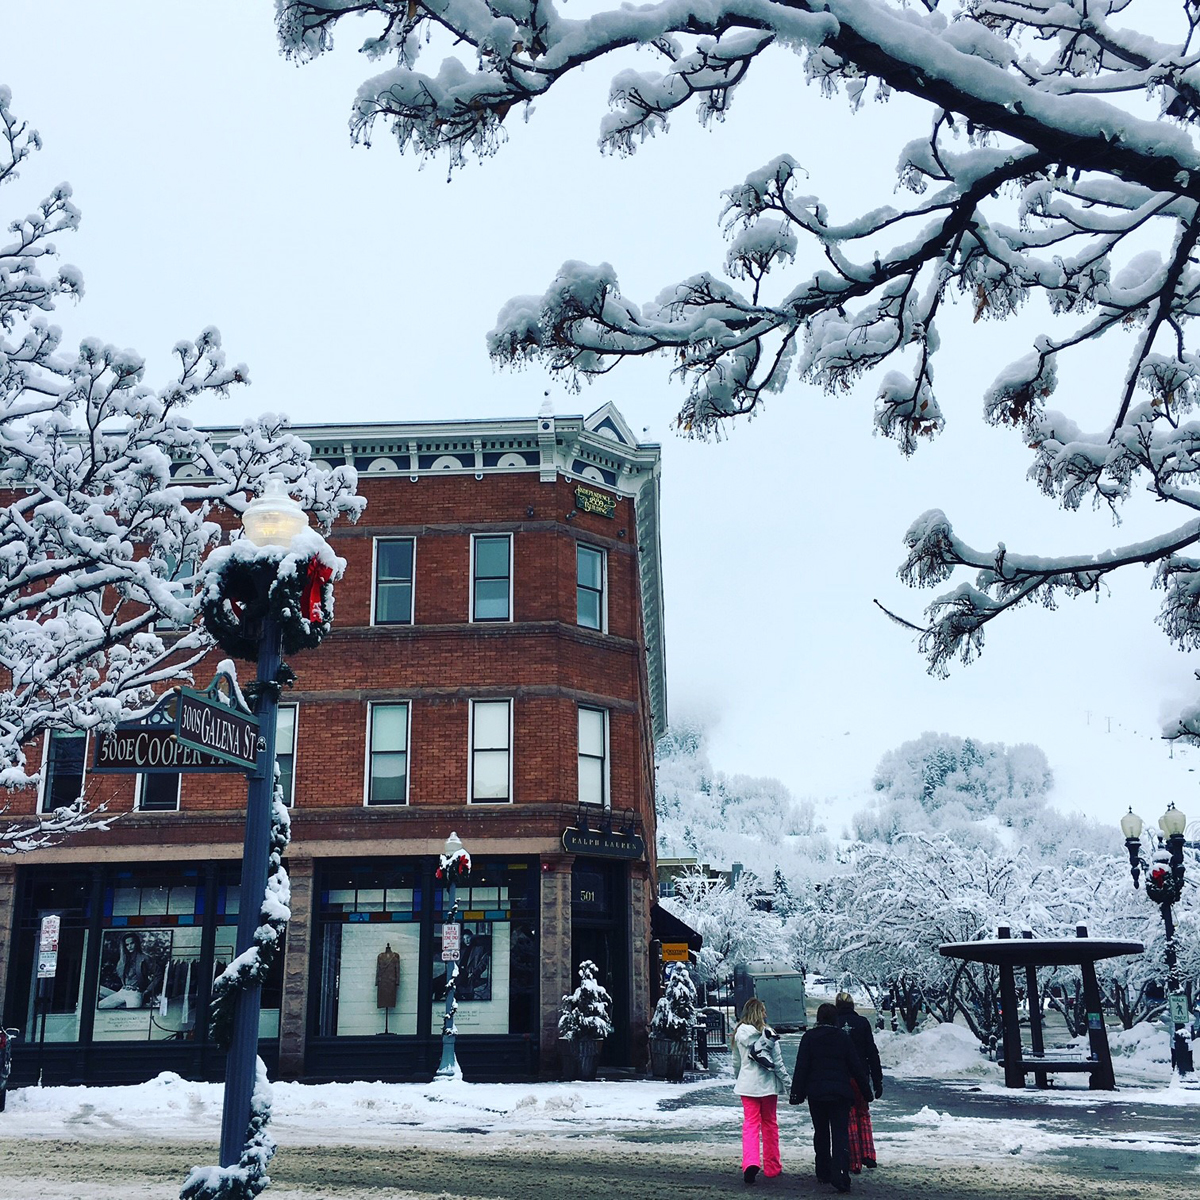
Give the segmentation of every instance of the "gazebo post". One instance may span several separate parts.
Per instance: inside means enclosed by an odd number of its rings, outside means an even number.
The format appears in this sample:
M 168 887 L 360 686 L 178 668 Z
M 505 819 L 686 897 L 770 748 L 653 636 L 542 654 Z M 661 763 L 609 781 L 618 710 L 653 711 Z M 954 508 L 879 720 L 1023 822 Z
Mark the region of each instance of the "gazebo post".
M 1092 1058 L 1096 1061 L 1096 1066 L 1090 1074 L 1090 1089 L 1095 1090 L 1115 1090 L 1115 1076 L 1103 1013 L 1102 1000 L 1097 979 L 1094 960 L 1088 957 L 1081 964 L 1083 991 L 1088 1026 L 1089 1046 Z M 1079 925 L 1076 932 L 1078 937 L 1087 937 L 1087 926 Z
M 1004 1060 L 1005 1086 L 1009 1088 L 1024 1088 L 1025 1078 L 1020 1031 L 1020 1024 L 1013 964 L 1005 962 L 998 965 L 1004 1035 Z M 1008 927 L 1000 927 L 997 932 L 999 938 L 1007 938 L 1011 935 Z
M 1036 967 L 1031 964 L 1026 966 L 1027 1001 L 1029 1012 L 1031 1039 L 1031 1054 L 1037 1058 L 1044 1058 L 1044 1044 L 1042 1024 L 1042 1015 Z M 1048 1077 L 1045 1068 L 1034 1071 L 1036 1086 L 1043 1089 L 1048 1087 Z M 1032 930 L 1022 930 L 1022 938 L 1032 939 L 1033 935 Z

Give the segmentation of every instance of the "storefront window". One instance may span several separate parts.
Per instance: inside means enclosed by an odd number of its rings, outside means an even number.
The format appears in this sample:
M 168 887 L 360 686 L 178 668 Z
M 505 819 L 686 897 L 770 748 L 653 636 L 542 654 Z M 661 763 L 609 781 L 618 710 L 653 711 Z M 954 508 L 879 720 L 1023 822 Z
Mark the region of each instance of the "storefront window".
M 45 1042 L 73 1042 L 79 1039 L 84 967 L 87 947 L 87 931 L 84 925 L 87 912 L 87 890 L 83 881 L 41 880 L 26 893 L 15 949 L 15 973 L 28 981 L 27 999 L 22 1010 L 14 1011 L 11 1018 L 23 1027 L 29 1041 L 41 1036 L 41 1019 L 45 1016 Z M 51 914 L 59 916 L 60 930 L 54 976 L 38 981 L 38 950 L 41 919 Z M 36 1004 L 40 986 L 42 998 L 41 1008 Z
M 318 1036 L 363 1036 L 383 1033 L 416 1034 L 417 1020 L 422 894 L 412 866 L 330 865 L 321 871 L 318 916 L 320 938 L 316 1016 Z
M 459 973 L 454 994 L 459 1007 L 454 1020 L 460 1034 L 505 1034 L 533 1032 L 533 1016 L 537 992 L 535 908 L 537 872 L 527 864 L 476 860 L 469 884 L 457 888 L 457 899 L 462 921 Z M 449 893 L 438 887 L 434 894 L 433 996 L 430 1032 L 441 1033 L 447 982 L 446 964 L 441 960 L 442 920 Z

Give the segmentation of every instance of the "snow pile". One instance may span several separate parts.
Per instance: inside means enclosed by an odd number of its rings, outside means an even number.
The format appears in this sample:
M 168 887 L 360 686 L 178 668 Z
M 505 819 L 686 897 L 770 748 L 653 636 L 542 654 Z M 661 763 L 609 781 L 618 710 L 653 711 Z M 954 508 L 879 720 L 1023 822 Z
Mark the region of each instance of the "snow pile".
M 962 1025 L 939 1023 L 913 1034 L 878 1031 L 875 1036 L 885 1072 L 898 1078 L 974 1078 L 1002 1080 L 1002 1069 L 982 1053 L 980 1042 Z

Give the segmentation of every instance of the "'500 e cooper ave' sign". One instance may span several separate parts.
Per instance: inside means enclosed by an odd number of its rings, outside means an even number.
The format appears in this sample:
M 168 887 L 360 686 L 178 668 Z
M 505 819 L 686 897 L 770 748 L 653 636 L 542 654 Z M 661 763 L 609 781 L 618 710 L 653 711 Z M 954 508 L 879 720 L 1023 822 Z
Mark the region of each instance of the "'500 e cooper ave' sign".
M 200 692 L 184 687 L 179 690 L 174 734 L 178 742 L 184 745 L 251 770 L 256 766 L 259 732 L 258 719 L 238 712 Z
M 206 772 L 239 771 L 245 768 L 185 745 L 176 740 L 172 727 L 130 723 L 98 736 L 93 772 L 102 774 Z

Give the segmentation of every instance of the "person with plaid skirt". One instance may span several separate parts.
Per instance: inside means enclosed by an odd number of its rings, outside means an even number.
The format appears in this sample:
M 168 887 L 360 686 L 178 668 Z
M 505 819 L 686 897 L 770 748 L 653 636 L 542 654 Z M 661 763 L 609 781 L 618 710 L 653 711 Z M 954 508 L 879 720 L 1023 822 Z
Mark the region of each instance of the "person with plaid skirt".
M 854 998 L 842 991 L 835 998 L 838 1025 L 847 1032 L 869 1074 L 875 1100 L 882 1098 L 883 1088 L 881 1061 L 869 1021 L 855 1010 Z M 849 1117 L 850 1173 L 860 1175 L 863 1165 L 874 1169 L 877 1164 L 868 1096 L 863 1093 L 857 1081 L 852 1081 L 854 1094 Z

